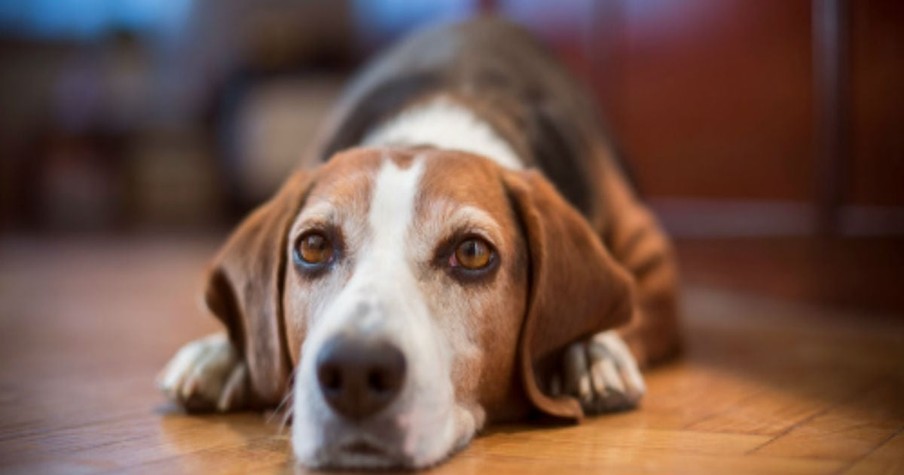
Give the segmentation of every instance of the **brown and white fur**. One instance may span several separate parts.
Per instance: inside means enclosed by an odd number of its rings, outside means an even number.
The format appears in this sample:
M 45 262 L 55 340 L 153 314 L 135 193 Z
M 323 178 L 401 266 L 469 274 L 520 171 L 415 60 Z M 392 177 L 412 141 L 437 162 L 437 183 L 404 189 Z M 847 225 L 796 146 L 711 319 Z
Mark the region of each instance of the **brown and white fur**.
M 213 262 L 205 296 L 209 310 L 225 324 L 227 333 L 192 342 L 179 351 L 159 376 L 159 385 L 169 397 L 190 409 L 224 411 L 275 406 L 292 390 L 292 445 L 297 460 L 310 467 L 370 468 L 431 466 L 465 446 L 487 422 L 523 419 L 532 415 L 576 421 L 589 414 L 634 407 L 646 390 L 638 368 L 674 354 L 678 346 L 675 266 L 669 243 L 647 209 L 638 201 L 613 156 L 587 95 L 523 31 L 490 19 L 420 32 L 382 56 L 351 85 L 324 129 L 322 141 L 274 197 L 241 224 Z M 318 358 L 337 338 L 364 338 L 397 348 L 406 362 L 403 386 L 384 408 L 359 420 L 343 416 L 326 402 L 318 377 Z M 456 243 L 467 236 L 482 238 L 494 250 L 493 268 L 466 278 L 457 272 L 450 257 Z M 310 273 L 292 257 L 299 238 L 312 230 L 328 235 L 335 256 L 326 270 Z

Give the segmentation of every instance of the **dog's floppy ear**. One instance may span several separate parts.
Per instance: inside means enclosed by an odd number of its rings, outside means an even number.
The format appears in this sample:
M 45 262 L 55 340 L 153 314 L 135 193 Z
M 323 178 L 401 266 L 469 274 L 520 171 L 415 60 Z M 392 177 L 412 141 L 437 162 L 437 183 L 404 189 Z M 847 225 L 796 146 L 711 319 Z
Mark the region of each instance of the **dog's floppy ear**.
M 282 297 L 286 267 L 288 230 L 303 201 L 311 182 L 309 172 L 299 171 L 294 174 L 270 200 L 258 208 L 240 224 L 214 259 L 205 290 L 205 301 L 209 309 L 227 328 L 230 339 L 247 363 L 251 388 L 252 406 L 267 406 L 279 403 L 288 384 L 291 365 L 286 345 L 284 318 L 282 312 Z
M 565 346 L 580 339 L 627 322 L 632 314 L 632 278 L 612 257 L 584 218 L 538 172 L 505 172 L 504 181 L 526 238 L 530 263 L 530 275 L 527 310 L 522 326 L 519 344 L 519 370 L 526 395 L 535 408 L 550 416 L 578 420 L 584 416 L 578 400 L 567 396 L 551 396 L 545 392 L 551 372 L 557 370 L 559 354 Z

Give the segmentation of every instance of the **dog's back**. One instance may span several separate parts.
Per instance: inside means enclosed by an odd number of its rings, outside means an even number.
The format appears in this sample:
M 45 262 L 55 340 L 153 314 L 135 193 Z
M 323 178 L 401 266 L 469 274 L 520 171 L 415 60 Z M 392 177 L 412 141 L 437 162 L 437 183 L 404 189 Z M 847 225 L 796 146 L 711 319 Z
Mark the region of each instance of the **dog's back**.
M 323 145 L 316 156 L 323 161 L 341 150 L 358 145 L 375 126 L 422 99 L 438 92 L 455 95 L 464 101 L 512 145 L 524 166 L 538 166 L 573 206 L 589 217 L 595 212 L 593 192 L 595 169 L 605 164 L 596 163 L 614 155 L 600 152 L 609 149 L 592 97 L 563 68 L 536 39 L 516 25 L 492 18 L 482 18 L 468 22 L 427 29 L 414 34 L 374 60 L 346 91 L 324 135 Z

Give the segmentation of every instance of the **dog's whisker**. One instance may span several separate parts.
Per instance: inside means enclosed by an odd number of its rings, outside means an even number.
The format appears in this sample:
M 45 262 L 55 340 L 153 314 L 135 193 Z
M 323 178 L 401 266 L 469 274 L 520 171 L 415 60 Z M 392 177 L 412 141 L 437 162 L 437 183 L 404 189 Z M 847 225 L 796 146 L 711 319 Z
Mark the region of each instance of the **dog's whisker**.
M 293 391 L 289 389 L 284 396 L 281 401 L 274 410 L 272 413 L 277 414 L 284 410 L 287 406 L 292 397 Z
M 287 403 L 292 400 L 293 391 L 289 390 L 275 411 L 271 415 L 268 421 L 268 424 L 278 417 L 277 426 L 278 424 L 278 435 L 284 435 L 288 426 L 290 420 L 294 411 L 292 404 Z
M 284 418 L 282 414 L 290 410 L 291 406 L 289 403 L 291 400 L 294 392 L 290 389 L 285 394 L 280 402 L 267 417 L 266 422 L 269 424 L 275 422 L 279 417 L 279 420 L 283 420 Z
M 291 403 L 294 393 L 294 381 L 298 372 L 298 365 L 291 372 L 288 379 L 288 389 L 280 402 L 275 409 L 271 412 L 267 418 L 267 423 L 273 423 L 278 417 L 278 434 L 283 436 L 293 413 L 293 408 Z
M 294 409 L 292 406 L 288 406 L 288 409 L 285 411 L 279 426 L 278 433 L 280 435 L 284 435 L 284 433 L 288 427 L 294 413 Z

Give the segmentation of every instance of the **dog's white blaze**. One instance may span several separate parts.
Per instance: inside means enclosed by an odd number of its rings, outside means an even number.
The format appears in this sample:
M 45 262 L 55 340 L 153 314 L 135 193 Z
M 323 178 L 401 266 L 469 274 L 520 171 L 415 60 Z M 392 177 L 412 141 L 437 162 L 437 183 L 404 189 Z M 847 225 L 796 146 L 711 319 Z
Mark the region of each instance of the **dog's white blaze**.
M 372 234 L 371 248 L 372 256 L 380 260 L 389 260 L 385 264 L 390 265 L 405 262 L 406 237 L 414 214 L 415 200 L 424 163 L 416 160 L 408 169 L 400 169 L 391 161 L 387 159 L 377 177 L 368 218 Z
M 456 150 L 477 154 L 492 160 L 504 167 L 512 169 L 523 169 L 523 164 L 509 144 L 497 134 L 489 124 L 478 117 L 472 111 L 448 98 L 440 96 L 421 105 L 415 106 L 373 129 L 363 141 L 363 145 L 372 146 L 400 145 L 411 146 L 427 145 L 443 149 Z
M 387 159 L 376 177 L 368 215 L 369 233 L 361 247 L 356 252 L 356 264 L 351 277 L 345 286 L 312 322 L 311 330 L 304 345 L 295 394 L 295 421 L 293 425 L 293 447 L 298 458 L 313 466 L 321 465 L 329 455 L 320 454 L 324 441 L 331 437 L 332 443 L 346 435 L 340 430 L 329 433 L 334 417 L 318 392 L 315 366 L 316 354 L 326 341 L 340 332 L 355 331 L 377 335 L 395 342 L 409 361 L 405 385 L 397 399 L 387 409 L 395 418 L 373 424 L 390 424 L 404 430 L 405 438 L 401 443 L 405 456 L 417 467 L 432 463 L 445 456 L 461 437 L 463 431 L 473 434 L 474 421 L 464 416 L 455 403 L 454 390 L 449 376 L 454 342 L 443 336 L 432 319 L 427 303 L 419 288 L 413 267 L 421 256 L 413 255 L 410 245 L 415 204 L 424 163 L 418 159 L 408 168 L 403 170 Z M 379 466 L 382 461 L 359 459 L 357 466 Z M 344 461 L 329 460 L 333 465 Z
M 417 160 L 407 169 L 400 169 L 387 159 L 377 178 L 369 215 L 370 227 L 373 233 L 370 245 L 366 247 L 369 258 L 363 259 L 355 276 L 372 285 L 381 304 L 389 308 L 371 314 L 379 321 L 372 323 L 397 336 L 399 343 L 410 362 L 406 388 L 400 398 L 407 408 L 398 415 L 398 423 L 407 427 L 408 436 L 403 449 L 417 462 L 434 460 L 445 453 L 455 437 L 455 425 L 453 391 L 448 377 L 439 376 L 450 372 L 451 356 L 447 344 L 437 332 L 414 275 L 412 257 L 409 252 L 415 204 L 424 162 Z

